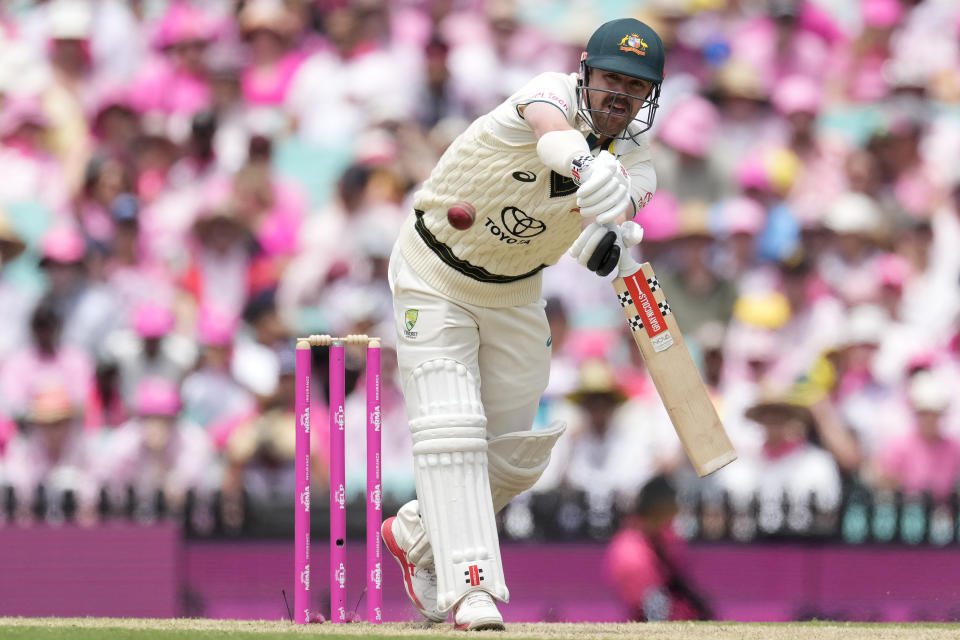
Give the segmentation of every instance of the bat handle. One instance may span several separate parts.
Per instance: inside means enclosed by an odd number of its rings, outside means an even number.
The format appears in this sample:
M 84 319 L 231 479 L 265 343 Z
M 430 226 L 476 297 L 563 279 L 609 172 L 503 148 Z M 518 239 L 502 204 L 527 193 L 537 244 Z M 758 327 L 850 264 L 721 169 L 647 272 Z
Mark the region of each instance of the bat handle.
M 620 257 L 618 263 L 618 276 L 623 278 L 633 274 L 640 270 L 640 265 L 632 256 L 628 248 L 623 247 L 620 253 Z

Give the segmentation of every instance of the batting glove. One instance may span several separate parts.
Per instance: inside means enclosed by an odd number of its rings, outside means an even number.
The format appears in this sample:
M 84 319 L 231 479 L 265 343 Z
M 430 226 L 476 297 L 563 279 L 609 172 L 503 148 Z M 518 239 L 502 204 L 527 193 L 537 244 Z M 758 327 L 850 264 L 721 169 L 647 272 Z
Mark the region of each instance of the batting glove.
M 602 224 L 594 222 L 587 226 L 570 248 L 569 253 L 577 262 L 601 276 L 605 276 L 612 272 L 619 262 L 621 251 L 625 248 L 633 247 L 641 241 L 643 236 L 643 228 L 635 222 L 628 221 L 619 226 L 612 224 Z
M 596 221 L 602 224 L 612 223 L 630 204 L 630 191 L 631 181 L 629 175 L 616 157 L 607 151 L 601 151 L 597 157 L 581 155 L 572 160 L 572 173 L 574 181 L 578 184 L 577 203 L 583 217 L 596 217 Z

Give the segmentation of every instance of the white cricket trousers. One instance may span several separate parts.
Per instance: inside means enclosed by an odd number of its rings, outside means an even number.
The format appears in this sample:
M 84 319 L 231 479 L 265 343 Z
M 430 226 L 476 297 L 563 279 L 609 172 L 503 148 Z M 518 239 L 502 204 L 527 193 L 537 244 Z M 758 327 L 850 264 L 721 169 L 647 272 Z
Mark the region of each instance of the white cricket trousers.
M 425 282 L 409 267 L 399 248 L 394 247 L 389 266 L 389 282 L 393 294 L 394 318 L 398 339 L 397 345 L 398 363 L 405 396 L 409 397 L 408 388 L 412 372 L 421 364 L 436 359 L 452 359 L 466 366 L 480 385 L 481 399 L 487 420 L 487 439 L 508 433 L 532 429 L 540 398 L 547 386 L 551 355 L 549 326 L 545 314 L 543 300 L 517 307 L 493 308 L 474 305 L 455 300 L 441 293 Z M 408 402 L 408 418 L 414 418 L 412 404 Z

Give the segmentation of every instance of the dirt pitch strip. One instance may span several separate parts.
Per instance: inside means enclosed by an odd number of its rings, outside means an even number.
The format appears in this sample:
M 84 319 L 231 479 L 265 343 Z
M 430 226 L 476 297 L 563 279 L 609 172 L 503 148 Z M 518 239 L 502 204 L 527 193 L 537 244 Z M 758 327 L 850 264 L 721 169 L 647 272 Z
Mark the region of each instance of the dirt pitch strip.
M 509 624 L 506 632 L 454 632 L 449 624 L 391 623 L 372 625 L 362 623 L 345 625 L 319 624 L 296 626 L 288 622 L 187 619 L 23 618 L 0 618 L 0 638 L 6 640 L 49 639 L 68 640 L 121 639 L 144 640 L 175 638 L 180 639 L 269 640 L 308 635 L 325 640 L 367 638 L 450 638 L 462 640 L 473 638 L 495 638 L 499 640 L 530 639 L 548 639 L 599 640 L 629 638 L 645 640 L 835 640 L 861 639 L 874 640 L 935 640 L 960 638 L 960 625 L 927 623 L 882 624 L 817 622 L 799 623 L 527 623 Z

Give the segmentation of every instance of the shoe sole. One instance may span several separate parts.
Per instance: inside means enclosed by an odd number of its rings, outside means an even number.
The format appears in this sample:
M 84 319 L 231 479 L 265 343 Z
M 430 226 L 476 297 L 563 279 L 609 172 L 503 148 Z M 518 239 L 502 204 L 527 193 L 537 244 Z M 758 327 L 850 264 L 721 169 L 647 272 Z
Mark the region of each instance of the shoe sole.
M 413 590 L 412 583 L 408 572 L 408 568 L 411 563 L 406 563 L 406 554 L 398 545 L 392 533 L 392 524 L 396 517 L 391 517 L 384 521 L 381 527 L 381 536 L 387 549 L 395 559 L 399 565 L 404 579 L 404 584 L 407 595 L 420 613 L 426 618 L 432 622 L 445 622 L 447 618 L 446 614 L 441 618 L 437 616 L 428 614 L 423 607 Z
M 465 624 L 461 625 L 457 624 L 454 625 L 455 630 L 466 631 L 505 631 L 505 626 L 503 621 L 492 621 L 475 623 L 471 627 L 471 624 Z

